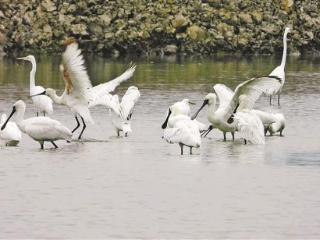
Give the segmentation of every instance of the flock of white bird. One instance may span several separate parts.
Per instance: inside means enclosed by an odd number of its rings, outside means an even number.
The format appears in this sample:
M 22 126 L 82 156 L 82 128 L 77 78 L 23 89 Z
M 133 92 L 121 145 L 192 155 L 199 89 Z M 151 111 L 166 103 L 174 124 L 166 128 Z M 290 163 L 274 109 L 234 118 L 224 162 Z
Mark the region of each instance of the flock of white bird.
M 284 32 L 283 41 L 284 46 L 282 60 L 281 64 L 272 71 L 269 76 L 265 76 L 248 80 L 238 85 L 234 91 L 223 84 L 215 84 L 213 87 L 215 93 L 209 93 L 205 97 L 202 105 L 196 113 L 191 116 L 190 101 L 186 99 L 176 103 L 169 107 L 168 114 L 166 119 L 162 126 L 164 130 L 163 138 L 170 143 L 176 143 L 180 145 L 181 153 L 183 155 L 183 147 L 186 146 L 190 148 L 190 154 L 192 154 L 192 148 L 197 148 L 201 146 L 201 136 L 205 137 L 213 129 L 217 129 L 223 132 L 224 141 L 226 141 L 226 133 L 231 132 L 233 141 L 235 137 L 235 132 L 238 132 L 246 145 L 248 141 L 254 144 L 265 144 L 265 137 L 268 131 L 272 135 L 278 132 L 282 136 L 283 129 L 285 128 L 285 116 L 281 113 L 271 113 L 253 109 L 255 102 L 263 95 L 270 96 L 270 105 L 272 102 L 272 96 L 278 95 L 278 103 L 280 106 L 280 96 L 285 80 L 285 69 L 287 50 L 287 34 L 291 31 L 287 27 Z M 203 124 L 196 120 L 199 113 L 205 106 L 208 106 L 207 113 L 207 118 L 210 124 L 206 130 Z
M 85 67 L 85 62 L 77 43 L 73 41 L 69 41 L 63 54 L 60 68 L 65 84 L 65 89 L 62 95 L 58 96 L 55 90 L 50 88 L 44 88 L 35 84 L 36 63 L 34 56 L 30 55 L 19 59 L 31 62 L 32 68 L 30 75 L 30 96 L 36 108 L 36 117 L 24 119 L 26 104 L 21 100 L 16 102 L 9 117 L 3 114 L 1 120 L 0 140 L 8 146 L 16 146 L 21 140 L 23 132 L 39 143 L 42 150 L 45 142 L 51 142 L 54 147 L 59 148 L 54 141 L 61 140 L 71 141 L 73 133 L 80 128 L 82 122 L 82 128 L 77 138 L 80 140 L 88 123 L 94 123 L 90 113 L 90 108 L 99 105 L 106 107 L 110 111 L 112 123 L 119 137 L 121 131 L 126 137 L 131 131 L 131 119 L 134 107 L 140 96 L 138 88 L 134 86 L 130 86 L 120 101 L 118 95 L 111 95 L 116 87 L 133 76 L 136 66 L 131 67 L 115 79 L 93 87 Z M 291 31 L 287 27 L 284 32 L 283 41 L 284 46 L 281 65 L 274 69 L 269 76 L 265 76 L 248 80 L 238 85 L 234 91 L 223 84 L 213 85 L 214 93 L 206 94 L 202 106 L 191 116 L 190 101 L 185 99 L 170 106 L 168 112 L 166 120 L 162 125 L 163 137 L 168 143 L 179 143 L 182 155 L 184 146 L 189 147 L 192 155 L 192 148 L 199 148 L 201 144 L 201 137 L 205 137 L 213 129 L 217 129 L 223 132 L 224 141 L 226 141 L 226 133 L 231 132 L 233 141 L 237 131 L 245 143 L 260 144 L 265 144 L 265 136 L 268 132 L 272 135 L 279 132 L 281 137 L 285 124 L 285 119 L 283 113 L 270 113 L 259 110 L 253 109 L 255 103 L 261 95 L 270 96 L 270 104 L 274 95 L 278 95 L 278 102 L 280 106 L 280 96 L 285 80 L 285 69 L 287 50 L 287 34 Z M 46 116 L 53 113 L 53 102 L 67 106 L 73 114 L 76 121 L 76 126 L 72 131 L 58 121 Z M 209 127 L 195 119 L 199 113 L 207 105 L 207 118 L 210 123 Z M 9 121 L 15 114 L 15 122 Z

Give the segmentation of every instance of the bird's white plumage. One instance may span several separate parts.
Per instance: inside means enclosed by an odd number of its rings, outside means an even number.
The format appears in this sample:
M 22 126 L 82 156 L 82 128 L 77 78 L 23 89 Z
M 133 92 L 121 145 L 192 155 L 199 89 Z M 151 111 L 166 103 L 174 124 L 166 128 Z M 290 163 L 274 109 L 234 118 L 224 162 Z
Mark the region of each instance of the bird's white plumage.
M 60 123 L 60 122 L 52 119 L 48 117 L 35 117 L 24 119 L 24 117 L 26 106 L 25 104 L 21 99 L 14 104 L 14 109 L 12 113 L 16 115 L 16 122 L 20 130 L 28 135 L 33 139 L 41 144 L 45 141 L 54 141 L 62 139 L 66 140 L 70 140 L 72 135 L 71 131 Z
M 273 116 L 275 121 L 269 126 L 268 130 L 270 133 L 272 135 L 278 132 L 280 132 L 280 135 L 282 135 L 282 132 L 285 127 L 285 123 L 286 121 L 284 115 L 281 113 L 280 113 L 273 114 Z
M 222 84 L 215 84 L 214 87 L 213 87 L 219 101 L 219 107 L 222 108 L 226 108 L 230 102 L 234 94 L 234 92 L 229 88 L 226 85 Z
M 10 122 L 12 121 L 8 122 L 6 128 L 2 130 L 0 130 L 0 141 L 4 143 L 6 145 L 12 146 L 16 146 L 21 140 L 22 136 L 21 132 L 15 122 Z M 0 127 L 6 122 L 7 118 L 6 114 L 2 114 L 0 123 Z
M 239 133 L 242 138 L 249 141 L 253 144 L 265 144 L 264 129 L 264 127 L 259 117 L 251 111 L 247 111 L 240 111 L 236 113 L 234 117 L 236 122 L 237 122 L 237 129 Z
M 136 103 L 140 97 L 140 92 L 137 87 L 133 86 L 130 86 L 122 98 L 121 102 L 120 104 L 118 95 L 116 95 L 112 96 L 110 103 L 111 113 L 112 122 L 116 130 L 118 135 L 119 135 L 119 131 L 123 131 L 125 135 L 126 136 L 128 132 L 132 132 L 131 125 L 131 115 L 132 117 L 134 107 Z
M 30 72 L 30 95 L 37 112 L 38 113 L 48 114 L 52 114 L 53 112 L 52 100 L 47 96 L 43 95 L 35 96 L 33 96 L 39 94 L 45 91 L 45 89 L 41 86 L 36 86 L 35 83 L 36 65 L 36 61 L 34 56 L 33 55 L 29 55 L 25 57 L 17 58 L 20 59 L 25 60 L 31 62 L 32 66 L 32 70 Z
M 136 66 L 134 66 L 136 65 L 132 66 L 128 69 L 122 74 L 114 79 L 104 83 L 98 85 L 93 87 L 88 90 L 88 94 L 90 95 L 90 106 L 93 106 L 98 105 L 99 99 L 101 97 L 105 95 L 106 94 L 113 92 L 117 86 L 118 86 L 123 82 L 131 78 L 135 72 Z

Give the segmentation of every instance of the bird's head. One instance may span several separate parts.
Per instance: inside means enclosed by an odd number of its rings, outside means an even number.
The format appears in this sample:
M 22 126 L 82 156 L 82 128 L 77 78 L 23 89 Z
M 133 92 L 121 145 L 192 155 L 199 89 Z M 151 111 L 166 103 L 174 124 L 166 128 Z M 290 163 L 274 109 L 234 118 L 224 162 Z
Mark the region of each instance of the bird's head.
M 56 94 L 56 90 L 51 88 L 47 88 L 45 91 L 45 94 L 50 97 Z
M 192 104 L 190 105 L 195 105 L 195 103 L 191 101 L 189 100 L 191 99 L 184 99 L 181 101 L 189 105 Z
M 216 99 L 217 97 L 215 93 L 210 93 L 206 95 L 204 99 L 205 102 L 206 100 L 208 105 L 214 104 L 216 103 Z
M 76 42 L 75 38 L 71 37 L 67 38 L 66 38 L 63 43 L 66 47 L 67 46 L 73 43 L 77 43 Z
M 12 117 L 16 111 L 22 111 L 24 112 L 26 107 L 26 103 L 25 105 L 24 101 L 20 100 L 16 102 L 13 106 L 12 111 L 7 119 L 6 119 L 5 123 L 1 126 L 1 131 L 4 130 L 7 125 L 7 124 Z
M 35 62 L 35 57 L 33 55 L 29 55 L 25 57 L 20 57 L 16 59 L 18 59 L 27 61 L 31 62 Z

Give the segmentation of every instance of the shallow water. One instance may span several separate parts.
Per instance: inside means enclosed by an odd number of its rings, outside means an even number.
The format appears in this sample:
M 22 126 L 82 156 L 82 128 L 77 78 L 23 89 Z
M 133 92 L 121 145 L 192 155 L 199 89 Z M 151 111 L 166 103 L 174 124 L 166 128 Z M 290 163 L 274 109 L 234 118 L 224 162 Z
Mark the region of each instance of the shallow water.
M 86 142 L 57 142 L 60 148 L 55 151 L 49 143 L 42 152 L 37 144 L 26 135 L 18 147 L 0 147 L 0 238 L 178 238 L 320 238 L 320 193 L 319 189 L 320 171 L 319 113 L 320 65 L 319 59 L 308 59 L 290 58 L 287 67 L 287 78 L 281 100 L 282 106 L 269 107 L 267 98 L 260 99 L 256 108 L 284 113 L 287 120 L 284 137 L 267 137 L 265 146 L 243 145 L 241 140 L 222 142 L 222 133 L 214 131 L 203 141 L 201 149 L 194 149 L 194 155 L 181 156 L 178 145 L 169 145 L 161 139 L 162 131 L 160 127 L 165 118 L 166 111 L 169 105 L 184 98 L 189 98 L 198 104 L 193 110 L 200 106 L 204 96 L 211 91 L 214 83 L 222 82 L 233 88 L 242 81 L 253 76 L 267 75 L 279 63 L 277 58 L 265 57 L 242 59 L 223 57 L 208 59 L 159 59 L 135 60 L 138 66 L 134 77 L 116 91 L 121 95 L 129 85 L 136 85 L 140 88 L 142 96 L 136 107 L 133 119 L 133 133 L 127 138 L 116 138 L 107 111 L 102 108 L 92 109 L 95 125 L 90 125 L 84 135 Z M 19 99 L 27 101 L 27 117 L 34 116 L 34 110 L 28 95 L 30 65 L 13 59 L 4 59 L 0 64 L 0 112 L 10 113 L 12 104 Z M 89 56 L 88 70 L 94 84 L 108 80 L 125 70 L 130 60 L 115 61 Z M 41 57 L 38 63 L 37 84 L 63 90 L 63 83 L 58 71 L 59 57 Z M 76 123 L 66 107 L 54 105 L 54 113 L 52 117 L 61 121 L 71 129 Z M 206 123 L 205 110 L 200 115 L 200 120 Z

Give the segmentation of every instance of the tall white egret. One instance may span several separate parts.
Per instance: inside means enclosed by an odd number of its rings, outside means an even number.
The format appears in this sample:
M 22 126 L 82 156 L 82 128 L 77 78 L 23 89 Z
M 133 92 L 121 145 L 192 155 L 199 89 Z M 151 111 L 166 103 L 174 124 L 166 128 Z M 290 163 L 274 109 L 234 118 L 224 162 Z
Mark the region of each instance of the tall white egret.
M 263 93 L 268 95 L 273 92 L 281 85 L 280 79 L 265 77 L 255 78 L 246 81 L 238 85 L 230 100 L 225 102 L 221 101 L 220 102 L 218 109 L 216 109 L 216 94 L 212 93 L 208 94 L 199 110 L 194 115 L 191 119 L 195 119 L 200 111 L 207 105 L 209 105 L 208 112 L 207 111 L 208 120 L 212 123 L 213 127 L 217 128 L 223 132 L 232 132 L 239 131 L 242 136 L 249 137 L 249 141 L 253 143 L 260 143 L 264 142 L 264 139 L 260 141 L 256 141 L 257 137 L 260 136 L 261 130 L 257 131 L 256 125 L 252 124 L 245 128 L 241 127 L 238 125 L 245 122 L 252 123 L 252 119 L 257 119 L 253 116 L 250 116 L 255 114 L 249 111 L 252 109 L 256 101 Z M 213 87 L 217 93 L 217 84 Z M 239 118 L 245 119 L 239 122 Z M 243 113 L 237 115 L 238 111 Z M 247 132 L 240 132 L 245 131 Z
M 275 89 L 275 92 L 270 95 L 270 104 L 271 106 L 272 96 L 277 94 L 278 96 L 278 105 L 280 105 L 280 96 L 283 86 L 285 82 L 285 69 L 287 53 L 287 34 L 290 33 L 290 28 L 288 27 L 286 27 L 284 32 L 283 39 L 283 52 L 281 64 L 274 69 L 269 75 L 270 78 L 274 78 L 279 79 L 281 80 L 281 84 L 278 89 Z
M 10 115 L 2 126 L 1 129 L 2 131 L 6 128 L 10 118 L 15 114 L 16 116 L 16 122 L 20 130 L 31 137 L 31 138 L 40 143 L 42 150 L 44 147 L 44 142 L 47 141 L 51 142 L 55 148 L 58 148 L 54 141 L 61 140 L 71 140 L 72 134 L 70 130 L 59 122 L 48 117 L 33 117 L 28 119 L 24 119 L 25 109 L 26 109 L 26 105 L 21 99 L 13 105 L 13 109 Z
M 35 83 L 36 65 L 36 61 L 34 56 L 33 55 L 29 55 L 25 57 L 17 58 L 19 59 L 31 62 L 32 66 L 32 68 L 30 72 L 30 95 L 34 104 L 36 108 L 37 113 L 36 111 L 37 116 L 42 113 L 45 117 L 46 114 L 52 114 L 53 112 L 52 100 L 47 96 L 43 95 L 38 95 L 37 97 L 37 94 L 42 93 L 45 89 L 41 86 L 36 86 Z
M 125 137 L 129 134 L 127 133 L 132 132 L 131 125 L 131 121 L 134 108 L 134 107 L 136 103 L 140 97 L 140 92 L 137 87 L 134 86 L 130 86 L 122 98 L 121 103 L 120 104 L 118 95 L 114 95 L 112 98 L 111 109 L 110 108 L 111 114 L 112 122 L 116 130 L 118 136 L 120 136 L 120 131 L 122 131 L 123 132 Z
M 178 143 L 181 151 L 181 155 L 183 155 L 183 147 L 187 145 L 190 149 L 190 154 L 192 154 L 192 147 L 199 148 L 201 145 L 201 139 L 199 127 L 195 121 L 191 120 L 189 116 L 181 114 L 181 109 L 178 108 L 177 105 L 172 105 L 169 109 L 167 117 L 165 121 L 162 125 L 162 127 L 164 130 L 163 134 L 163 138 L 169 143 Z
M 80 127 L 80 123 L 78 117 L 80 117 L 83 123 L 83 127 L 78 137 L 80 139 L 86 127 L 86 123 L 93 123 L 93 121 L 89 108 L 99 105 L 103 105 L 110 108 L 111 95 L 109 93 L 115 90 L 115 88 L 123 82 L 131 78 L 135 70 L 135 66 L 132 66 L 121 75 L 111 81 L 100 84 L 92 88 L 91 82 L 87 73 L 85 66 L 84 67 L 85 62 L 77 43 L 73 42 L 67 46 L 65 51 L 62 56 L 62 63 L 60 67 L 65 83 L 65 89 L 62 95 L 58 96 L 55 90 L 48 88 L 40 94 L 45 94 L 51 97 L 54 102 L 58 104 L 62 104 L 68 106 L 75 117 L 77 123 L 76 127 L 72 130 L 72 134 Z
M 21 132 L 17 126 L 15 122 L 8 121 L 6 128 L 2 130 L 0 130 L 0 142 L 2 142 L 7 146 L 17 146 L 18 144 L 21 140 L 22 136 Z M 3 126 L 7 119 L 7 115 L 6 114 L 2 114 L 0 122 L 0 126 Z

